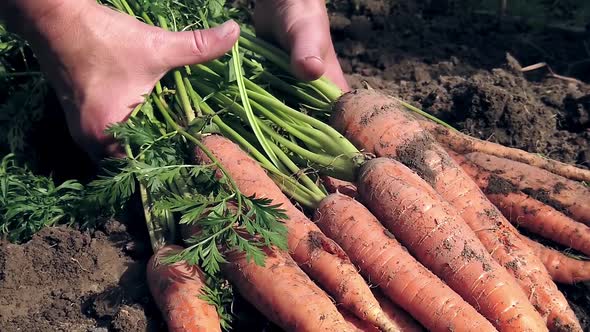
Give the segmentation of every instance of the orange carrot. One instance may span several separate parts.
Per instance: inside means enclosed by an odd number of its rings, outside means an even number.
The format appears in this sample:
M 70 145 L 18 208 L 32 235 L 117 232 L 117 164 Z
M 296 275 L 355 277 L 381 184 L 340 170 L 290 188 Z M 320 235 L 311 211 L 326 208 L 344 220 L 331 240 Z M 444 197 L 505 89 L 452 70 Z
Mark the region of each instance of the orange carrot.
M 551 331 L 581 331 L 580 324 L 564 296 L 558 289 L 540 260 L 532 254 L 529 247 L 518 238 L 518 232 L 486 197 L 465 172 L 450 158 L 446 152 L 421 125 L 420 121 L 397 101 L 377 92 L 356 90 L 341 97 L 335 105 L 332 121 L 334 127 L 346 136 L 358 147 L 377 156 L 395 158 L 416 172 L 424 179 L 448 202 L 459 212 L 464 221 L 468 224 L 497 262 L 508 269 L 526 292 L 534 306 L 546 320 Z
M 573 220 L 555 209 L 521 192 L 511 183 L 473 163 L 463 156 L 450 153 L 454 160 L 458 162 L 466 173 L 470 175 L 484 192 L 486 196 L 513 224 L 558 243 L 580 251 L 585 254 L 590 255 L 590 227 Z
M 537 167 L 573 180 L 584 181 L 590 182 L 590 171 L 578 168 L 574 166 L 546 158 L 518 149 L 506 147 L 492 142 L 480 140 L 442 126 L 430 121 L 423 121 L 423 126 L 441 143 L 458 153 L 463 154 L 474 152 L 481 152 L 486 154 L 504 158 L 527 164 L 531 166 Z
M 400 330 L 402 332 L 424 332 L 425 330 L 410 316 L 404 311 L 382 295 L 377 293 L 374 290 L 375 295 L 384 309 L 387 315 L 394 321 L 399 324 Z M 361 320 L 343 308 L 339 308 L 339 311 L 352 328 L 358 332 L 379 332 L 380 330 L 376 327 L 371 325 L 367 322 Z
M 172 264 L 163 264 L 161 260 L 182 250 L 179 246 L 170 245 L 160 249 L 150 259 L 147 265 L 147 280 L 151 294 L 166 322 L 170 332 L 208 332 L 221 331 L 220 320 L 216 308 L 205 300 L 201 298 L 205 284 L 204 276 L 198 267 L 188 265 L 185 261 Z
M 460 296 L 411 256 L 364 206 L 348 196 L 337 194 L 332 194 L 323 200 L 317 210 L 314 220 L 327 235 L 338 242 L 368 279 L 427 328 L 432 331 L 497 331 L 493 326 Z M 520 312 L 514 309 L 529 302 L 520 289 L 516 286 L 516 294 L 522 295 L 522 301 L 512 295 L 510 288 L 497 289 L 496 294 L 507 293 L 509 298 L 503 299 L 509 306 L 501 307 L 486 298 L 481 298 L 482 289 L 476 290 L 484 307 L 495 307 L 498 313 L 488 316 L 491 320 L 499 320 L 501 326 L 510 326 L 513 331 L 537 331 L 534 327 L 544 328 L 544 323 L 531 306 L 528 314 L 524 311 Z M 387 202 L 394 209 L 403 207 L 395 202 Z M 472 283 L 478 283 L 475 278 L 462 285 L 472 287 Z M 522 315 L 511 322 L 501 315 L 510 315 L 511 319 Z M 464 268 L 465 275 L 474 275 Z M 483 271 L 482 262 L 477 263 Z M 538 322 L 533 321 L 537 316 Z
M 391 300 L 384 296 L 382 292 L 377 289 L 373 289 L 374 294 L 381 306 L 390 319 L 395 322 L 399 325 L 401 330 L 405 332 L 425 332 L 424 328 L 410 315 L 400 307 L 392 302 Z
M 524 241 L 527 242 L 534 252 L 544 263 L 552 277 L 557 282 L 567 284 L 574 284 L 578 282 L 590 281 L 590 261 L 586 260 L 580 260 L 569 257 L 558 251 L 547 247 L 539 243 L 522 236 Z
M 508 181 L 518 188 L 531 196 L 551 206 L 581 222 L 590 225 L 590 189 L 578 182 L 567 179 L 544 170 L 510 160 L 496 157 L 480 153 L 471 153 L 464 156 L 467 160 L 496 175 Z
M 353 331 L 324 291 L 319 288 L 297 265 L 287 253 L 277 250 L 266 250 L 265 266 L 263 267 L 248 261 L 243 253 L 234 253 L 227 256 L 230 263 L 223 265 L 222 271 L 229 281 L 237 288 L 241 295 L 271 321 L 286 331 L 305 331 L 314 332 Z
M 230 252 L 227 258 L 230 264 L 223 266 L 223 271 L 228 279 L 234 282 L 244 297 L 256 307 L 270 320 L 287 330 L 320 330 L 325 331 L 342 326 L 344 319 L 336 314 L 337 309 L 327 295 L 296 265 L 288 254 L 272 249 L 265 249 L 266 254 L 270 256 L 265 262 L 265 267 L 261 267 L 252 262 L 247 262 L 244 255 Z M 283 296 L 287 298 L 300 296 L 304 298 L 298 301 L 314 301 L 310 305 L 316 313 L 309 322 L 305 322 L 308 312 L 304 310 L 289 313 L 289 303 L 274 303 Z M 278 271 L 283 271 L 288 280 L 269 288 L 266 284 L 268 278 L 276 275 Z M 199 227 L 195 225 L 181 225 L 181 231 L 183 238 L 187 238 L 199 231 Z M 325 327 L 321 321 L 324 317 L 329 317 L 328 323 Z M 260 278 L 250 278 L 252 274 Z M 293 277 L 289 279 L 288 275 L 293 273 Z
M 417 175 L 399 162 L 384 158 L 379 158 L 366 163 L 359 176 L 359 193 L 369 208 L 375 215 L 419 261 L 437 275 L 496 326 L 501 331 L 535 331 L 546 330 L 544 322 L 512 276 L 492 258 L 475 234 L 455 210 L 436 193 L 428 193 L 412 183 L 422 181 Z
M 358 272 L 345 253 L 335 242 L 324 235 L 317 226 L 289 201 L 261 166 L 237 145 L 221 136 L 214 135 L 203 138 L 202 142 L 215 156 L 226 169 L 244 195 L 270 199 L 276 204 L 280 204 L 288 217 L 284 222 L 288 230 L 288 246 L 291 254 L 295 261 L 331 295 L 335 300 L 363 320 L 368 321 L 384 330 L 393 331 L 395 327 L 382 310 L 370 290 L 366 282 Z M 197 151 L 197 159 L 206 163 L 210 162 L 201 151 Z
M 353 315 L 345 309 L 339 308 L 339 312 L 340 312 L 351 329 L 356 332 L 379 332 L 379 329 L 367 322 L 361 320 L 357 317 Z

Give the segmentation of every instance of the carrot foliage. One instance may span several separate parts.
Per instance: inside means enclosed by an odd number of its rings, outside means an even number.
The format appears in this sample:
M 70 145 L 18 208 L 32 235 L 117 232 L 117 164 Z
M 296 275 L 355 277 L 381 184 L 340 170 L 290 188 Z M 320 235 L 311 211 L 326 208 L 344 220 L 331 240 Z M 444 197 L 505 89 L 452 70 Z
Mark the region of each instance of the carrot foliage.
M 233 187 L 227 176 L 216 177 L 217 164 L 213 163 L 206 165 L 197 165 L 191 162 L 192 145 L 186 143 L 183 136 L 176 131 L 172 130 L 154 118 L 149 122 L 138 115 L 126 122 L 112 127 L 108 131 L 128 146 L 128 158 L 106 160 L 103 169 L 112 169 L 88 186 L 91 190 L 91 200 L 103 205 L 122 204 L 131 198 L 133 193 L 140 191 L 138 186 L 143 186 L 150 202 L 145 206 L 146 212 L 150 217 L 160 221 L 154 230 L 154 241 L 160 243 L 173 242 L 177 240 L 176 224 L 183 226 L 195 226 L 199 231 L 187 240 L 188 248 L 169 261 L 184 260 L 192 264 L 201 266 L 204 271 L 212 275 L 219 272 L 220 264 L 225 262 L 224 253 L 229 250 L 244 251 L 247 257 L 259 264 L 264 264 L 262 247 L 271 245 L 286 249 L 286 229 L 280 220 L 284 218 L 282 210 L 267 201 L 245 196 Z
M 0 235 L 12 242 L 22 242 L 27 240 L 42 228 L 59 224 L 70 224 L 78 220 L 84 187 L 76 181 L 67 181 L 57 186 L 52 179 L 48 177 L 36 175 L 28 169 L 17 165 L 14 159 L 14 155 L 10 154 L 4 157 L 0 165 Z

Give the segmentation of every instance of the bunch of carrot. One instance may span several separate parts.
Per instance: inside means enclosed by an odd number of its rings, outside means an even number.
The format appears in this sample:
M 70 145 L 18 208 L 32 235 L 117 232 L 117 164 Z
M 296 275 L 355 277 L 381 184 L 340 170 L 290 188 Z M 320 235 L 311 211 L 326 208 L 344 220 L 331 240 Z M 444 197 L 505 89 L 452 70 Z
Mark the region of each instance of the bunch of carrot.
M 148 267 L 150 289 L 172 331 L 217 331 L 221 318 L 203 290 L 210 287 L 212 251 L 218 259 L 220 275 L 276 325 L 290 331 L 417 331 L 425 328 L 432 331 L 582 331 L 582 327 L 554 281 L 570 283 L 590 278 L 589 268 L 584 261 L 571 259 L 524 236 L 514 225 L 585 253 L 590 252 L 589 232 L 590 206 L 583 198 L 590 190 L 577 181 L 590 181 L 590 172 L 461 135 L 396 99 L 370 90 L 358 90 L 344 94 L 323 78 L 309 83 L 298 82 L 290 76 L 288 56 L 245 31 L 230 55 L 210 63 L 176 70 L 168 80 L 164 79 L 134 115 L 162 130 L 162 136 L 152 143 L 135 144 L 125 139 L 129 157 L 136 163 L 150 157 L 149 149 L 157 143 L 179 136 L 189 150 L 189 162 L 204 169 L 210 167 L 225 190 L 212 192 L 209 185 L 190 186 L 193 175 L 170 180 L 166 185 L 177 204 L 173 210 L 181 215 L 187 249 L 170 246 L 179 239 L 173 235 L 154 242 L 155 255 Z M 115 7 L 166 27 L 166 18 L 135 1 L 116 0 Z M 277 239 L 267 215 L 274 215 L 285 228 L 285 246 Z M 149 186 L 142 191 L 146 203 L 146 217 L 151 218 L 149 200 L 158 199 Z M 254 200 L 269 202 L 266 207 L 276 206 L 282 213 L 272 213 L 253 205 Z M 174 212 L 162 224 L 174 228 Z M 206 201 L 191 210 L 190 199 Z M 219 236 L 230 230 L 237 241 Z M 174 251 L 175 263 L 161 257 Z M 251 257 L 264 257 L 263 264 Z
M 505 221 L 493 202 L 508 216 L 513 216 L 506 208 L 526 211 L 529 203 L 510 181 L 493 178 L 511 191 L 494 191 L 490 183 L 491 173 L 482 169 L 491 156 L 475 164 L 476 154 L 461 155 L 446 149 L 422 129 L 423 124 L 397 102 L 374 92 L 358 91 L 344 96 L 336 105 L 339 109 L 334 114 L 334 125 L 360 144 L 380 157 L 365 162 L 357 171 L 358 200 L 335 192 L 320 200 L 314 212 L 315 227 L 292 203 L 260 165 L 236 144 L 218 135 L 204 136 L 202 142 L 217 158 L 246 195 L 268 198 L 282 206 L 287 212 L 285 223 L 289 229 L 290 253 L 295 261 L 291 264 L 293 276 L 302 275 L 295 262 L 347 311 L 339 314 L 334 303 L 308 279 L 306 289 L 315 290 L 316 303 L 324 303 L 321 309 L 313 307 L 308 296 L 307 305 L 287 307 L 283 313 L 281 299 L 292 298 L 294 302 L 302 290 L 300 283 L 289 288 L 281 287 L 281 294 L 264 294 L 268 280 L 261 276 L 272 277 L 279 265 L 272 264 L 254 274 L 247 270 L 261 268 L 252 264 L 230 262 L 227 269 L 228 277 L 248 299 L 272 320 L 287 330 L 345 330 L 346 321 L 358 327 L 358 319 L 385 330 L 416 330 L 421 325 L 432 331 L 480 329 L 506 331 L 582 331 L 565 299 L 550 278 L 558 267 L 544 266 L 545 256 L 536 257 L 530 249 L 531 242 Z M 398 316 L 382 316 L 383 306 L 368 289 L 366 281 L 378 287 L 390 301 L 400 307 Z M 525 173 L 497 172 L 496 177 L 519 177 L 518 183 L 532 182 L 544 172 L 537 169 Z M 390 125 L 417 131 L 421 137 L 395 134 L 400 132 Z M 572 199 L 574 211 L 584 210 L 583 199 Z M 540 218 L 528 229 L 535 231 L 534 224 L 551 223 L 551 218 Z M 351 262 L 358 268 L 365 279 L 355 277 L 356 270 L 347 268 Z M 562 183 L 587 191 L 571 180 L 561 179 Z M 197 161 L 207 164 L 211 161 L 197 151 Z M 578 280 L 583 280 L 586 269 L 576 271 Z M 536 244 L 534 251 L 552 253 Z M 527 167 L 505 159 L 516 167 Z M 579 229 L 583 224 L 570 220 Z M 544 202 L 540 207 L 552 209 Z M 376 124 L 384 124 L 381 132 Z M 389 159 L 386 150 L 393 151 Z M 366 144 L 361 140 L 374 140 Z M 362 104 L 371 106 L 368 110 Z

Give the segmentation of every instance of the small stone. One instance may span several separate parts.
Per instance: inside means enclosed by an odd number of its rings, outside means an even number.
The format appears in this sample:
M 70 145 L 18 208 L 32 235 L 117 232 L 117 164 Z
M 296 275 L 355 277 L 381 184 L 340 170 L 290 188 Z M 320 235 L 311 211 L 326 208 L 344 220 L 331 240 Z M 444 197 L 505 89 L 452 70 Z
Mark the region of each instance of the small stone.
M 91 328 L 87 331 L 90 332 L 109 332 L 107 328 L 103 327 L 94 327 L 96 328 Z
M 422 67 L 415 67 L 414 70 L 413 77 L 414 75 L 414 80 L 418 82 L 424 82 L 429 81 L 432 79 L 429 72 L 424 68 Z

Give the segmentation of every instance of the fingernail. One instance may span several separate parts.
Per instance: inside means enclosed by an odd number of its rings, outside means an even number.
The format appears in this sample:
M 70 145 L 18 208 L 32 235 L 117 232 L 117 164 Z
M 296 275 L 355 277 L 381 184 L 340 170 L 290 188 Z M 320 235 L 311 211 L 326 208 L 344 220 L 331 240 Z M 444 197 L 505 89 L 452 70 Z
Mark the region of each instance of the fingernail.
M 227 21 L 221 25 L 214 28 L 215 34 L 220 38 L 225 38 L 230 35 L 235 31 L 237 25 L 234 20 L 230 20 L 228 21 Z
M 316 56 L 308 56 L 300 60 L 297 65 L 300 78 L 307 80 L 314 80 L 318 78 L 323 74 L 325 70 L 324 61 L 320 57 Z
M 315 62 L 320 65 L 323 65 L 323 61 L 320 57 L 316 56 L 309 56 L 304 58 L 304 61 L 308 63 L 311 62 Z

